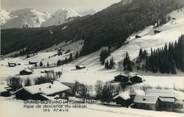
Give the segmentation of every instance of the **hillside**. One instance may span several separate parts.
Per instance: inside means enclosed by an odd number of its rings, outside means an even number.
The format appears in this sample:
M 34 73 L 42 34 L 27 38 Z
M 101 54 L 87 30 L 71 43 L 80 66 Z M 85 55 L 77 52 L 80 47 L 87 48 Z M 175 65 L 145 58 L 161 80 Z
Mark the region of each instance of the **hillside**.
M 145 50 L 149 53 L 151 52 L 151 48 L 154 49 L 165 47 L 163 46 L 167 43 L 168 43 L 177 41 L 182 34 L 184 34 L 184 8 L 178 10 L 176 10 L 168 14 L 167 16 L 170 16 L 173 20 L 170 21 L 163 25 L 156 28 L 153 27 L 153 25 L 147 26 L 146 28 L 131 35 L 127 38 L 126 44 L 125 44 L 118 49 L 111 53 L 111 57 L 108 58 L 114 57 L 113 58 L 116 64 L 116 68 L 118 68 L 118 62 L 122 61 L 124 59 L 126 52 L 128 52 L 131 60 L 134 60 L 137 56 L 138 58 L 139 51 L 141 48 Z M 96 52 L 85 56 L 73 62 L 75 63 L 72 64 L 83 64 L 87 65 L 91 68 L 97 70 L 105 69 L 104 68 L 104 66 L 101 66 L 99 59 L 100 51 L 98 51 Z M 155 29 L 156 30 L 162 31 L 160 33 L 154 34 Z M 136 34 L 137 35 L 141 36 L 141 38 L 135 38 Z
M 82 54 L 84 55 L 98 50 L 103 46 L 109 46 L 107 45 L 115 46 L 116 48 L 121 46 L 126 40 L 129 35 L 143 29 L 147 26 L 154 24 L 160 19 L 162 19 L 168 13 L 178 8 L 179 8 L 178 3 L 176 3 L 180 0 L 133 0 L 125 3 L 121 2 L 113 5 L 99 12 L 94 15 L 75 19 L 75 20 L 68 23 L 63 24 L 63 25 L 46 28 L 30 29 L 16 29 L 2 30 L 2 54 L 5 54 L 22 49 L 23 48 L 27 48 L 27 51 L 37 51 L 42 50 L 60 42 L 72 40 L 74 41 L 79 40 L 85 40 L 83 49 Z M 12 46 L 16 44 L 16 46 Z

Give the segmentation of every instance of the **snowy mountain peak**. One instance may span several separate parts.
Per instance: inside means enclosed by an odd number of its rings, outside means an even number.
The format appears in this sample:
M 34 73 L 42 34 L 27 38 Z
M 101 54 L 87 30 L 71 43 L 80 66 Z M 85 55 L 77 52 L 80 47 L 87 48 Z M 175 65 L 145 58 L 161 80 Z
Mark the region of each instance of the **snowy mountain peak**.
M 21 9 L 11 12 L 11 15 L 14 16 L 25 16 L 23 17 L 28 16 L 33 16 L 34 18 L 34 14 L 36 16 L 46 16 L 46 13 L 41 12 L 35 9 L 24 8 L 26 9 Z
M 66 20 L 73 17 L 77 17 L 80 16 L 79 13 L 78 14 L 75 10 L 68 8 L 64 8 L 57 10 L 50 18 L 41 25 L 44 27 L 55 25 L 59 25 L 64 23 L 68 21 Z
M 63 8 L 58 10 L 52 15 L 55 16 L 60 16 L 65 15 L 67 19 L 68 18 L 80 16 L 79 13 L 78 13 L 74 10 L 70 8 Z
M 49 15 L 47 14 L 34 9 L 30 9 L 26 8 L 27 9 L 22 9 L 14 11 L 10 13 L 11 18 L 8 20 L 7 21 L 3 26 L 2 24 L 2 28 L 16 28 L 31 27 L 40 27 L 40 26 L 42 23 L 43 22 L 49 18 Z
M 87 10 L 79 13 L 83 16 L 90 15 L 96 14 L 94 13 L 98 12 L 93 9 L 91 9 Z
M 3 25 L 5 22 L 6 24 L 6 22 L 10 17 L 10 13 L 6 11 L 1 9 L 0 12 L 0 25 Z

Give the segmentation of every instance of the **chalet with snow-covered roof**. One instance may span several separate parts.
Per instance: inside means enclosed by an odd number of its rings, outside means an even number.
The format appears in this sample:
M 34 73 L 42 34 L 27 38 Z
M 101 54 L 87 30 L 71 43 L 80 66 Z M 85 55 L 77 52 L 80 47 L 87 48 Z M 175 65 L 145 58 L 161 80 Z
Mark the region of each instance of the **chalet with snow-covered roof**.
M 59 98 L 63 99 L 67 99 L 69 94 L 68 92 L 70 89 L 69 87 L 57 81 L 52 82 L 54 83 L 46 83 L 38 85 L 28 86 L 22 88 L 18 90 L 14 93 L 17 99 L 26 100 L 47 100 L 51 99 L 48 97 L 57 97 L 59 100 Z

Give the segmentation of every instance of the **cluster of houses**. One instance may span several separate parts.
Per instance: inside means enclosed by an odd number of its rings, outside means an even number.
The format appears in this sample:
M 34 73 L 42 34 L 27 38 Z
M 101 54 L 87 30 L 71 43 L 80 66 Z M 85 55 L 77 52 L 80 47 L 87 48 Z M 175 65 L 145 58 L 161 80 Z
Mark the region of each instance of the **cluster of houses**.
M 123 91 L 113 97 L 113 101 L 122 106 L 126 107 L 130 107 L 134 108 L 150 110 L 167 111 L 175 111 L 178 105 L 176 96 L 174 90 L 170 89 L 148 89 L 144 90 L 139 88 L 136 89 L 132 87 L 130 88 L 129 86 L 128 90 Z M 141 77 L 136 75 L 134 76 L 127 76 L 123 75 L 119 74 L 121 75 L 116 76 L 113 81 L 110 82 L 112 83 L 119 82 L 121 85 L 128 86 L 143 82 L 142 78 Z M 180 108 L 183 108 L 182 105 L 180 105 Z
M 122 92 L 115 96 L 113 99 L 116 103 L 121 105 L 125 107 L 130 107 L 140 109 L 152 110 L 165 111 L 175 111 L 177 103 L 177 99 L 175 95 L 173 90 L 165 89 L 148 89 L 145 91 L 138 89 L 132 90 L 134 91 L 129 90 Z M 182 106 L 181 108 L 183 108 Z
M 176 98 L 174 90 L 166 89 L 148 89 L 144 90 L 139 88 L 132 87 L 129 85 L 132 85 L 143 82 L 142 78 L 141 77 L 137 75 L 133 76 L 127 76 L 123 75 L 119 75 L 114 77 L 114 80 L 109 83 L 115 83 L 119 82 L 121 85 L 130 87 L 128 89 L 128 90 L 121 91 L 113 97 L 112 101 L 119 105 L 126 107 L 130 107 L 140 109 L 154 110 L 165 111 L 175 111 L 177 102 L 177 98 Z M 19 89 L 13 93 L 17 99 L 26 100 L 51 100 L 64 99 L 68 100 L 70 97 L 74 96 L 72 93 L 73 88 L 73 84 L 69 83 L 63 83 L 56 80 L 55 81 L 38 85 L 29 86 L 25 86 Z

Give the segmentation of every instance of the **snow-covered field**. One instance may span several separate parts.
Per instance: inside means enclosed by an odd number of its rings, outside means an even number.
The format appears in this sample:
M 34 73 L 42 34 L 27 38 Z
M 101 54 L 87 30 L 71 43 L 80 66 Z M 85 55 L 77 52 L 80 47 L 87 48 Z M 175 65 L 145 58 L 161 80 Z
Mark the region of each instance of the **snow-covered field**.
M 23 108 L 24 104 L 20 101 L 0 101 L 1 105 L 0 106 L 1 109 L 0 112 L 3 117 L 25 117 L 42 116 L 46 117 L 55 116 L 74 117 L 80 117 L 81 115 L 81 114 L 89 117 L 100 116 L 113 117 L 117 117 L 121 116 L 126 117 L 159 117 L 163 116 L 172 117 L 184 117 L 184 115 L 183 114 L 168 112 L 159 112 L 143 110 L 134 109 L 119 107 L 112 107 L 101 105 L 89 104 L 88 103 L 87 108 L 81 109 L 73 108 L 69 109 L 69 112 L 43 112 L 43 110 L 41 109 L 31 109 Z M 10 109 L 11 106 L 11 111 Z M 5 110 L 7 111 L 4 111 Z

